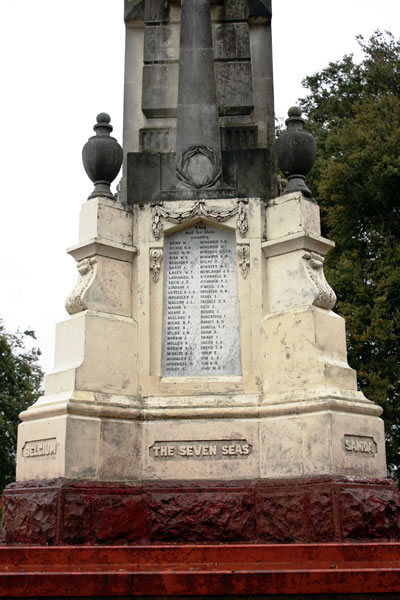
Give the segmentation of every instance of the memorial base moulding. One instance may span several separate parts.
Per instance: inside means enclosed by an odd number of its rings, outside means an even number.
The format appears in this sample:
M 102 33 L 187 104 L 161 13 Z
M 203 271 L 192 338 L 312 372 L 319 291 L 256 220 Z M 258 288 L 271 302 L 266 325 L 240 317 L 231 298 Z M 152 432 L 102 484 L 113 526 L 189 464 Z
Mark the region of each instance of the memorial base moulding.
M 285 480 L 193 481 L 160 481 L 131 483 L 79 481 L 61 479 L 19 482 L 9 485 L 4 494 L 3 536 L 6 544 L 57 545 L 97 544 L 212 543 L 273 543 L 393 540 L 400 538 L 400 499 L 398 489 L 392 481 L 385 479 L 337 477 L 322 476 Z

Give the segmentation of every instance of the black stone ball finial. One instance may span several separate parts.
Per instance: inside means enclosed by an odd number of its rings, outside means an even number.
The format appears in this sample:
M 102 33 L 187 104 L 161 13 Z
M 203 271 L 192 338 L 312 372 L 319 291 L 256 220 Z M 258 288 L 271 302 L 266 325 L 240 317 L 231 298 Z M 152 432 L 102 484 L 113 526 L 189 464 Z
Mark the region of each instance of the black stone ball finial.
M 107 113 L 99 113 L 96 119 L 97 122 L 93 128 L 96 134 L 90 138 L 84 146 L 82 152 L 83 165 L 88 176 L 94 183 L 94 189 L 88 198 L 103 197 L 115 199 L 109 187 L 118 174 L 121 167 L 123 155 L 122 148 L 115 138 L 109 135 L 113 129 L 110 123 L 111 119 Z
M 283 193 L 286 194 L 299 191 L 306 197 L 312 198 L 312 194 L 305 182 L 305 177 L 311 169 L 315 160 L 317 146 L 314 138 L 312 134 L 303 130 L 304 119 L 301 116 L 302 112 L 300 107 L 294 106 L 289 109 L 288 114 L 289 118 L 285 121 L 287 128 L 278 138 L 276 144 L 276 153 L 278 165 L 288 179 L 288 184 Z

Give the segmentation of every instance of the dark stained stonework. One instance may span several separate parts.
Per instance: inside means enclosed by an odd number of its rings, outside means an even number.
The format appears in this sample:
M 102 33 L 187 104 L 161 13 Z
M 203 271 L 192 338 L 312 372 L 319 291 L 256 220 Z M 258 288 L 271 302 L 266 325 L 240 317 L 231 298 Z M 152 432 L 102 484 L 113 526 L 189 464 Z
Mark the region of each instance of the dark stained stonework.
M 134 32 L 143 30 L 143 58 L 134 51 L 135 43 L 127 43 L 127 97 L 125 101 L 124 168 L 123 202 L 129 204 L 173 200 L 244 197 L 257 195 L 267 200 L 276 194 L 276 169 L 274 160 L 264 161 L 265 174 L 259 171 L 259 155 L 247 162 L 241 177 L 241 164 L 234 165 L 234 184 L 217 178 L 218 170 L 202 156 L 196 155 L 190 161 L 188 172 L 195 174 L 194 178 L 183 178 L 179 175 L 184 153 L 195 147 L 203 147 L 219 155 L 222 150 L 242 149 L 272 153 L 275 139 L 272 76 L 271 0 L 219 0 L 211 3 L 211 14 L 209 0 L 193 0 L 184 4 L 171 0 L 125 0 L 125 19 L 127 23 L 127 40 L 135 37 Z M 158 193 L 152 183 L 150 196 L 147 192 L 149 172 L 140 173 L 139 169 L 149 161 L 136 157 L 139 152 L 169 154 L 161 159 L 161 181 Z M 132 118 L 129 107 L 135 95 L 131 89 L 141 92 L 141 112 L 135 116 L 144 122 L 140 130 L 131 124 Z M 221 156 L 223 174 L 229 169 L 230 158 Z M 129 79 L 130 64 L 136 74 L 134 82 Z M 173 155 L 177 168 L 176 172 L 170 171 Z M 245 179 L 252 185 L 244 190 Z M 230 130 L 238 130 L 231 136 Z M 137 80 L 139 71 L 143 75 Z
M 129 204 L 142 204 L 155 203 L 165 200 L 185 200 L 215 198 L 235 198 L 258 197 L 267 200 L 271 198 L 271 155 L 268 149 L 254 148 L 234 148 L 236 149 L 221 151 L 223 182 L 209 190 L 205 188 L 189 190 L 176 190 L 176 162 L 175 153 L 163 153 L 147 152 L 129 153 L 127 157 L 127 196 Z
M 326 477 L 292 479 L 291 480 L 217 481 L 206 482 L 192 481 L 143 482 L 136 484 L 63 480 L 17 482 L 7 487 L 3 495 L 4 503 L 3 535 L 6 544 L 61 545 L 95 544 L 202 543 L 278 543 L 352 542 L 400 539 L 400 500 L 398 488 L 391 480 Z
M 236 21 L 247 20 L 249 15 L 248 6 L 248 0 L 224 0 L 222 8 L 222 17 L 224 21 Z
M 249 12 L 249 18 L 257 18 L 262 17 L 267 18 L 271 18 L 272 14 L 271 0 L 248 0 Z
M 252 111 L 254 107 L 253 102 L 253 83 L 250 62 L 224 62 L 215 62 L 215 72 L 217 84 L 218 96 L 218 106 L 220 115 L 249 115 Z
M 225 127 L 221 128 L 221 142 L 223 150 L 242 149 L 248 149 L 257 148 L 257 127 L 253 126 L 240 126 Z
M 150 118 L 160 118 L 175 117 L 177 100 L 176 91 L 169 83 L 171 79 L 175 77 L 178 70 L 178 64 L 146 64 L 143 68 L 142 110 L 145 115 Z
M 169 3 L 164 0 L 145 0 L 144 19 L 145 23 L 153 24 L 155 23 L 159 24 L 167 21 L 169 14 Z
M 169 12 L 169 2 L 164 0 L 124 0 L 124 20 L 127 22 L 143 21 L 150 24 L 158 24 L 166 22 L 168 20 Z
M 159 202 L 160 198 L 161 184 L 161 158 L 163 155 L 159 153 L 141 152 L 137 153 L 129 153 L 127 159 L 127 173 L 128 195 L 128 202 L 131 204 L 137 204 Z
M 177 180 L 176 187 L 193 189 L 215 187 L 219 184 L 221 177 L 221 148 L 219 119 L 217 101 L 211 16 L 209 0 L 191 0 L 181 5 L 180 47 L 176 145 L 176 170 Z
M 269 151 L 265 149 L 246 149 L 240 148 L 234 150 L 226 151 L 222 153 L 223 176 L 226 183 L 234 189 L 237 197 L 260 197 L 266 200 L 270 199 L 271 179 L 271 156 Z
M 145 0 L 124 0 L 124 18 L 126 22 L 133 21 L 144 21 L 144 14 Z
M 251 60 L 250 48 L 249 31 L 248 23 L 218 23 L 213 26 L 214 56 L 215 60 Z

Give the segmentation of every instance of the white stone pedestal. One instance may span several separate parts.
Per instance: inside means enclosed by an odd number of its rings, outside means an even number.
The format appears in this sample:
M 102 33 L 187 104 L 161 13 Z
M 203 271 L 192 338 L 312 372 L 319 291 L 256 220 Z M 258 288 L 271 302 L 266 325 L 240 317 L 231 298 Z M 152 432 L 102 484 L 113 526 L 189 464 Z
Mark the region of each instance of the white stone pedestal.
M 55 366 L 46 379 L 46 394 L 21 415 L 17 455 L 17 480 L 61 478 L 100 481 L 272 479 L 326 475 L 386 477 L 383 423 L 379 417 L 382 411 L 357 390 L 356 374 L 347 364 L 344 320 L 332 311 L 336 299 L 323 274 L 324 257 L 334 244 L 320 236 L 319 206 L 297 193 L 280 197 L 266 205 L 258 198 L 194 201 L 169 201 L 156 206 L 142 205 L 127 206 L 98 197 L 85 203 L 81 211 L 79 244 L 68 250 L 78 264 L 79 281 L 65 304 L 71 317 L 57 326 Z

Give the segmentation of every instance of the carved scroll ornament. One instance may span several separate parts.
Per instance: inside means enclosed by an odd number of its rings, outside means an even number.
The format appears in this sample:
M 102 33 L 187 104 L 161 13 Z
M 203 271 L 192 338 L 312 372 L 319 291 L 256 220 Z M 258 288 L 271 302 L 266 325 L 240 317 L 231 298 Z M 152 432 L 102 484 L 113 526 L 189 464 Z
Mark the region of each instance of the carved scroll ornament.
M 65 307 L 68 313 L 73 314 L 88 309 L 85 299 L 85 294 L 89 288 L 95 277 L 97 268 L 97 261 L 95 257 L 90 258 L 86 258 L 80 261 L 77 266 L 79 277 L 77 283 L 65 302 Z
M 336 305 L 336 296 L 333 290 L 329 285 L 325 277 L 323 269 L 324 259 L 322 256 L 313 252 L 308 252 L 303 255 L 305 261 L 307 271 L 316 288 L 317 294 L 312 304 L 322 308 L 331 309 Z

